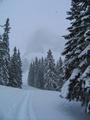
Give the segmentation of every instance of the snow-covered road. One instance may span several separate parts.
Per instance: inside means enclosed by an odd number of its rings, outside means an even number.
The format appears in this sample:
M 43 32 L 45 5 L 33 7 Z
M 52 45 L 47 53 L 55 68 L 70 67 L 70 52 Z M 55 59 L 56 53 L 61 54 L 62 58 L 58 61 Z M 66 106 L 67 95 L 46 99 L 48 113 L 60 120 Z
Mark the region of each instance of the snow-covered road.
M 0 120 L 90 120 L 90 116 L 84 114 L 84 113 L 81 108 L 81 106 L 77 103 L 72 102 L 70 103 L 64 99 L 61 99 L 59 96 L 60 93 L 58 92 L 54 92 L 35 89 L 30 89 L 24 90 L 16 89 L 5 87 L 0 86 Z

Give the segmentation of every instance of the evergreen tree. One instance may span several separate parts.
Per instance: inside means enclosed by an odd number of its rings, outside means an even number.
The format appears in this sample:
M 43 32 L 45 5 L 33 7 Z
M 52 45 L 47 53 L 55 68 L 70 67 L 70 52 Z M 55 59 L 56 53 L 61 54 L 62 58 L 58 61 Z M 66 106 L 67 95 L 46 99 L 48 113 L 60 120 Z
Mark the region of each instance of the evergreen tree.
M 82 73 L 80 77 L 80 81 L 82 81 L 82 90 L 81 92 L 83 93 L 81 97 L 82 97 L 82 101 L 86 108 L 85 107 L 85 111 L 90 112 L 90 79 L 89 81 L 90 77 L 89 78 L 90 74 L 90 1 L 87 0 L 87 2 L 84 2 L 86 9 L 85 7 L 84 11 L 82 15 L 82 23 L 84 31 L 84 40 L 83 49 L 79 56 L 80 66 L 79 64 L 80 68 L 80 69 Z
M 57 79 L 58 87 L 57 89 L 60 90 L 63 84 L 64 80 L 63 76 L 64 78 L 63 67 L 63 63 L 61 58 L 60 56 L 59 61 L 57 61 L 56 70 Z
M 4 29 L 4 32 L 0 40 L 0 70 L 1 68 L 0 73 L 0 84 L 3 85 L 8 85 L 9 81 L 9 65 L 10 61 L 9 46 L 9 34 L 10 30 L 9 19 L 7 19 L 5 25 L 1 27 L 5 28 Z
M 66 54 L 65 63 L 65 70 L 66 74 L 65 78 L 69 80 L 70 84 L 69 85 L 69 92 L 67 97 L 70 101 L 71 100 L 73 99 L 82 101 L 82 104 L 85 105 L 85 110 L 86 112 L 90 112 L 90 82 L 89 78 L 90 74 L 90 1 L 88 0 L 81 0 L 83 1 L 74 2 L 75 6 L 76 4 L 76 10 L 75 8 L 74 13 L 74 17 L 69 17 L 69 20 L 75 20 L 71 23 L 72 25 L 73 26 L 69 28 L 70 34 L 64 37 L 69 41 L 66 43 L 66 47 L 63 53 L 65 56 Z M 77 11 L 75 15 L 75 11 L 79 10 L 78 14 L 77 15 Z M 71 11 L 72 12 L 68 14 L 70 14 L 73 13 L 72 9 Z M 73 10 L 75 7 L 73 6 L 72 6 Z M 76 42 L 73 41 L 75 40 Z M 74 18 L 76 19 L 73 19 Z M 74 44 L 71 44 L 72 43 Z
M 3 41 L 4 42 L 6 43 L 7 52 L 10 59 L 9 48 L 9 36 L 10 28 L 9 19 L 8 17 L 4 26 L 3 25 L 4 28 Z
M 38 88 L 44 89 L 44 60 L 42 56 L 42 59 L 39 60 L 39 65 L 38 78 Z
M 82 7 L 83 9 L 82 5 L 83 6 L 82 2 L 78 1 L 79 2 L 72 1 L 72 5 L 71 12 L 69 12 L 67 13 L 71 16 L 67 18 L 71 21 L 71 27 L 68 28 L 68 29 L 70 33 L 69 35 L 65 36 L 65 40 L 66 39 L 68 40 L 66 44 L 66 47 L 63 53 L 65 56 L 65 63 L 64 67 L 65 71 L 65 79 L 69 80 L 70 81 L 69 88 L 69 93 L 67 97 L 69 100 L 76 99 L 76 98 L 79 99 L 79 94 L 78 96 L 80 88 L 78 89 L 77 89 L 80 83 L 78 79 L 80 77 L 81 73 L 80 67 L 79 66 L 80 62 L 79 57 L 78 57 L 80 53 L 81 53 L 84 48 L 83 49 L 84 41 L 84 32 L 85 30 L 83 28 L 82 21 L 82 17 L 81 13 L 83 13 L 82 10 L 83 12 Z
M 39 75 L 38 72 L 39 74 L 39 61 L 37 57 L 35 58 L 34 67 L 34 86 L 37 87 Z
M 80 5 L 80 4 L 81 3 L 72 1 L 71 7 L 72 6 L 69 12 L 68 13 L 69 17 L 66 18 L 71 21 L 71 27 L 68 28 L 69 34 L 63 37 L 67 40 L 68 40 L 65 45 L 66 46 L 64 51 L 63 54 L 64 56 L 65 54 L 65 63 L 64 67 L 65 71 L 65 79 L 69 79 L 72 73 L 74 68 L 76 69 L 79 63 L 77 62 L 79 62 L 78 59 L 78 55 L 80 52 L 81 51 L 77 48 L 78 44 L 78 36 L 80 32 L 80 28 L 81 30 L 80 26 L 81 22 L 80 15 L 80 8 L 81 10 Z
M 45 68 L 44 79 L 45 85 L 44 83 L 44 88 L 50 90 L 56 90 L 57 88 L 56 76 L 55 71 L 55 63 L 53 57 L 52 52 L 50 49 L 47 54 L 46 64 Z
M 14 53 L 12 57 L 11 56 L 10 69 L 10 78 L 9 85 L 13 87 L 21 88 L 22 82 L 22 74 L 21 65 L 20 52 L 17 52 L 16 46 L 14 49 Z
M 21 89 L 22 85 L 22 63 L 20 53 L 19 49 L 17 55 L 18 67 L 18 85 Z
M 7 81 L 4 81 L 3 77 L 4 79 L 4 71 L 2 70 L 4 70 L 3 66 L 4 68 L 3 57 L 3 48 L 2 43 L 3 45 L 2 41 L 2 37 L 0 35 L 0 85 L 6 85 L 7 83 Z
M 30 65 L 28 77 L 28 85 L 29 85 L 39 88 L 43 89 L 44 87 L 44 59 L 43 58 L 38 60 L 37 56 L 35 59 L 35 61 L 33 61 Z
M 9 35 L 10 29 L 9 18 L 7 18 L 6 23 L 2 26 L 1 26 L 4 30 L 3 36 L 2 34 L 0 37 L 0 84 L 2 85 L 6 85 L 6 86 L 8 85 L 16 87 L 21 87 L 22 83 L 22 68 L 21 70 L 22 65 L 20 55 L 19 49 L 17 53 L 16 47 L 14 50 L 14 54 L 10 62 L 10 55 L 9 51 L 10 53 L 9 46 Z M 16 74 L 15 72 L 16 70 Z
M 28 84 L 34 87 L 39 87 L 39 82 L 38 84 L 39 80 L 39 61 L 37 57 L 36 56 L 35 61 L 33 61 L 30 65 L 28 79 Z
M 28 76 L 28 85 L 33 86 L 34 86 L 34 63 L 31 63 L 30 66 Z

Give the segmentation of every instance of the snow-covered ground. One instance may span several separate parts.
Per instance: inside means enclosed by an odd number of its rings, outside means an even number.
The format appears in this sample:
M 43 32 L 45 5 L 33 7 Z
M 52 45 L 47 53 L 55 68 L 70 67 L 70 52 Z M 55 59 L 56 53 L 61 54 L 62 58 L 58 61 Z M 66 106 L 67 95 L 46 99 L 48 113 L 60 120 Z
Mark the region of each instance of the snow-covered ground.
M 60 98 L 59 95 L 60 94 L 59 92 L 39 90 L 39 89 L 30 88 L 22 90 L 13 88 L 6 87 L 0 86 L 0 120 L 90 120 L 90 116 L 86 115 L 82 110 L 80 105 L 77 103 L 72 102 L 70 103 L 64 99 Z

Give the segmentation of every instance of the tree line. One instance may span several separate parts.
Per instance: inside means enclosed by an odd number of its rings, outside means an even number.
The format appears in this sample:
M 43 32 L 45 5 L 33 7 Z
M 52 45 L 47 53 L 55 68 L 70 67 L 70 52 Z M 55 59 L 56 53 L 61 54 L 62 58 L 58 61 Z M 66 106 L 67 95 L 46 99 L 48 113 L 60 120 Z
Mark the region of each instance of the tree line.
M 63 80 L 63 62 L 61 58 L 60 56 L 60 58 L 55 65 L 55 61 L 53 57 L 52 52 L 50 49 L 47 53 L 47 57 L 45 58 L 41 57 L 43 58 L 39 59 L 38 60 L 37 56 L 33 62 L 31 62 L 29 70 L 28 79 L 28 85 L 43 89 L 50 90 L 60 90 L 62 86 L 64 81 Z
M 3 28 L 3 32 L 4 33 L 0 34 L 0 85 L 9 86 L 20 88 L 22 87 L 22 64 L 20 55 L 20 51 L 18 50 L 17 49 L 15 46 L 14 51 L 12 56 L 10 55 L 9 40 L 9 35 L 11 27 L 10 26 L 9 19 L 8 17 L 5 24 L 0 26 L 1 28 L 2 30 Z
M 68 99 L 71 101 L 72 100 L 81 101 L 82 105 L 86 106 L 85 107 L 85 111 L 88 112 L 90 112 L 90 0 L 72 0 L 71 2 L 71 6 L 70 11 L 67 12 L 68 16 L 67 18 L 70 22 L 71 23 L 67 30 L 68 30 L 69 33 L 63 37 L 67 40 L 66 41 L 65 48 L 62 54 L 65 55 L 64 68 L 64 79 L 68 80 L 69 82 L 69 86 L 67 98 Z

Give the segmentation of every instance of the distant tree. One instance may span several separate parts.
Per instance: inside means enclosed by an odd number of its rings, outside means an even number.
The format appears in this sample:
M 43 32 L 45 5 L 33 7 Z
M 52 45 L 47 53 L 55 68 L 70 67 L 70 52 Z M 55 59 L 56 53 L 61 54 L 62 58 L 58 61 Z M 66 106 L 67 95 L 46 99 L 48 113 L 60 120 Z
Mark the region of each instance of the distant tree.
M 39 59 L 38 60 L 37 56 L 33 62 L 31 62 L 28 75 L 28 85 L 39 88 L 43 89 L 52 90 L 60 90 L 62 86 L 63 82 L 63 65 L 61 57 L 57 63 L 57 65 L 55 65 L 55 61 L 53 57 L 52 52 L 50 49 L 47 54 L 47 57 L 45 58 L 41 57 L 43 58 Z
M 57 62 L 56 66 L 56 70 L 57 80 L 58 86 L 57 90 L 60 90 L 61 89 L 64 82 L 64 77 L 63 66 L 63 62 L 61 58 L 61 56 Z
M 39 59 L 39 65 L 38 78 L 38 88 L 44 89 L 44 60 L 42 56 L 42 59 Z
M 34 86 L 34 63 L 31 63 L 29 68 L 28 79 L 28 85 L 33 86 Z
M 52 52 L 50 49 L 47 54 L 46 63 L 44 75 L 44 79 L 45 85 L 44 83 L 44 88 L 50 90 L 56 90 L 57 88 L 56 74 L 55 69 L 55 62 L 53 57 Z
M 22 63 L 20 53 L 19 49 L 17 55 L 18 67 L 18 81 L 19 79 L 18 85 L 21 89 L 22 85 Z
M 39 75 L 38 72 L 39 74 L 39 61 L 37 57 L 35 58 L 34 67 L 34 86 L 37 87 Z

